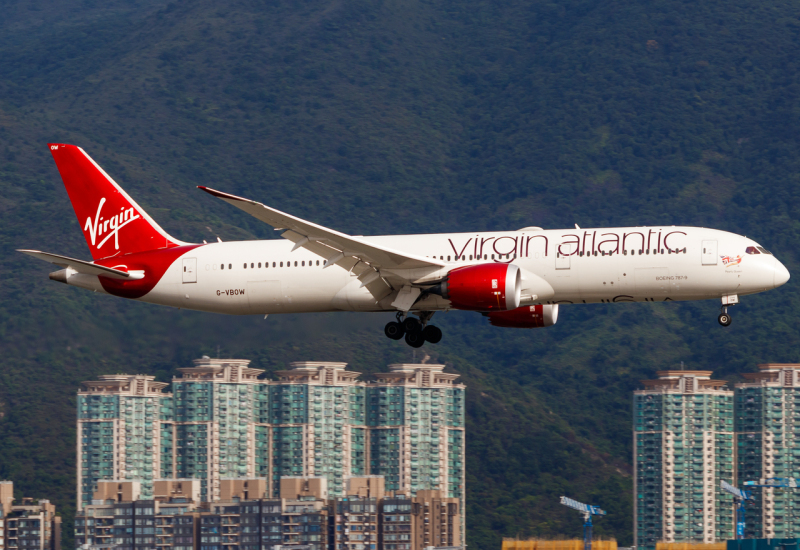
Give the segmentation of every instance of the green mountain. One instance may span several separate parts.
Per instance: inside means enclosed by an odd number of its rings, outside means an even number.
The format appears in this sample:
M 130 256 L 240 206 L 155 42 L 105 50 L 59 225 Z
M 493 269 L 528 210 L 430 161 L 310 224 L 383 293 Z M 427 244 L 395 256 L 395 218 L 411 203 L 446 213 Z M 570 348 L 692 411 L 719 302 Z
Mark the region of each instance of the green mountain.
M 53 499 L 65 516 L 68 545 L 74 504 L 74 396 L 80 381 L 114 371 L 152 373 L 164 380 L 204 352 L 253 359 L 253 366 L 273 371 L 293 360 L 337 360 L 367 374 L 413 357 L 406 345 L 383 338 L 382 326 L 391 316 L 354 314 L 228 318 L 128 302 L 49 282 L 48 266 L 14 252 L 18 248 L 36 248 L 83 258 L 90 256 L 45 143 L 68 142 L 82 146 L 171 233 L 182 240 L 275 238 L 273 230 L 194 189 L 204 184 L 252 198 L 348 233 L 363 234 L 611 225 L 682 224 L 709 226 L 754 236 L 793 270 L 798 264 L 800 188 L 799 18 L 794 4 L 733 0 L 480 1 L 476 0 L 121 1 L 6 0 L 0 3 L 0 337 L 0 477 L 16 481 L 18 494 Z M 681 362 L 728 378 L 766 361 L 797 361 L 799 293 L 792 282 L 776 291 L 744 299 L 727 330 L 716 325 L 717 302 L 562 307 L 558 326 L 536 331 L 492 328 L 479 315 L 454 312 L 436 318 L 446 337 L 424 351 L 462 375 L 468 389 L 468 544 L 480 550 L 497 549 L 501 536 L 579 535 L 581 518 L 556 503 L 561 494 L 603 506 L 610 514 L 597 522 L 596 532 L 631 544 L 632 510 L 630 393 L 640 380 Z

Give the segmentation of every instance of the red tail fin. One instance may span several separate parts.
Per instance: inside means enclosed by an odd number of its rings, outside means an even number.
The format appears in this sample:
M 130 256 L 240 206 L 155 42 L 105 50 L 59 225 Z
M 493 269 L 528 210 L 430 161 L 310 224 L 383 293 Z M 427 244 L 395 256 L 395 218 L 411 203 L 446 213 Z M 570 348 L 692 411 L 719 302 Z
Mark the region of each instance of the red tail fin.
M 80 147 L 64 144 L 48 144 L 62 178 L 94 260 L 118 255 L 172 247 L 185 244 L 171 237 L 103 170 Z

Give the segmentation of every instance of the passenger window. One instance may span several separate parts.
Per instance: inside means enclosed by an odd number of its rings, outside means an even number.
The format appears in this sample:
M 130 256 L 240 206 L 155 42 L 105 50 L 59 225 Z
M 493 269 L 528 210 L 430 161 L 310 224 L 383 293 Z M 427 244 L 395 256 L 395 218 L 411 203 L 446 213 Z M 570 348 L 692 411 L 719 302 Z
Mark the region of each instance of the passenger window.
M 495 259 L 495 255 L 493 253 L 491 256 L 492 261 L 493 260 Z
M 222 270 L 226 269 L 225 268 L 224 264 L 221 264 L 220 269 Z
M 320 265 L 320 261 L 318 259 L 316 262 L 317 267 L 318 266 Z
M 276 262 L 273 262 L 272 265 L 273 268 L 277 267 L 276 266 Z
M 449 254 L 447 257 L 447 261 L 450 261 L 451 256 Z
M 280 262 L 280 267 L 283 267 L 283 262 Z
M 302 261 L 301 266 L 305 267 L 303 266 L 305 266 L 305 261 Z
M 248 268 L 247 267 L 247 265 L 245 262 L 243 265 L 244 269 Z
M 229 264 L 228 268 L 230 269 L 228 270 L 232 269 L 232 264 Z
M 469 260 L 472 260 L 473 258 L 473 256 L 471 255 L 469 255 Z
M 261 262 L 258 263 L 258 268 L 261 268 Z
M 250 266 L 252 268 L 254 268 L 254 263 L 251 263 Z
M 296 267 L 298 266 L 298 262 L 296 260 L 294 263 L 295 268 Z

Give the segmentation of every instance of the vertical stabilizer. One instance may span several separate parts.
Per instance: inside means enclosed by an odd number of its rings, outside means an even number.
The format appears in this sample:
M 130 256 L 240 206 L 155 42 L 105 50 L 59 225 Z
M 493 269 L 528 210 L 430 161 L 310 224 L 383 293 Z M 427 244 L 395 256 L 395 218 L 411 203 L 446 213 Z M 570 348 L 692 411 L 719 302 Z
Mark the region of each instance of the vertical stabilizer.
M 49 144 L 50 148 L 94 260 L 120 255 L 172 247 L 186 244 L 171 237 L 101 168 L 80 147 L 64 144 Z

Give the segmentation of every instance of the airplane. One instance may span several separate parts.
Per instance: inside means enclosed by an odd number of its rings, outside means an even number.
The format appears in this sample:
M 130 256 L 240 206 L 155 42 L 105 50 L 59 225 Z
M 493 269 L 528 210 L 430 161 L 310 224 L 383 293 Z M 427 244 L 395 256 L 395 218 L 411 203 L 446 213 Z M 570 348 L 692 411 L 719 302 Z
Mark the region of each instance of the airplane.
M 441 341 L 443 331 L 429 322 L 435 313 L 455 309 L 482 313 L 493 326 L 515 328 L 549 327 L 557 322 L 559 305 L 716 299 L 721 301 L 720 325 L 731 325 L 728 307 L 739 303 L 739 297 L 774 289 L 790 280 L 789 271 L 765 248 L 747 237 L 715 229 L 675 226 L 633 227 L 550 230 L 530 226 L 514 231 L 372 236 L 351 236 L 285 213 L 255 201 L 202 186 L 202 190 L 242 210 L 281 232 L 283 239 L 201 243 L 184 243 L 164 231 L 82 148 L 66 144 L 49 144 L 94 261 L 86 261 L 34 250 L 19 251 L 61 267 L 48 276 L 55 281 L 124 298 L 185 309 L 235 315 L 349 311 L 396 313 L 396 320 L 385 325 L 385 335 L 414 347 Z

